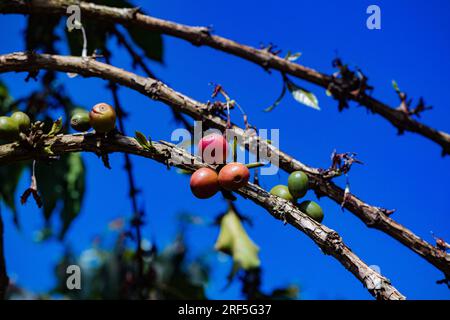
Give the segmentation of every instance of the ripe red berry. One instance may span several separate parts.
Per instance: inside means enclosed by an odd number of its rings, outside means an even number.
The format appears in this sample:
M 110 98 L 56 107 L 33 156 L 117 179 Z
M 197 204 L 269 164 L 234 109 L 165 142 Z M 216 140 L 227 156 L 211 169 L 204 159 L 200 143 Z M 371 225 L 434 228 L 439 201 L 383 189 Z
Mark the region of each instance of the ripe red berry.
M 193 173 L 190 180 L 190 187 L 192 192 L 197 198 L 204 199 L 209 198 L 216 194 L 219 190 L 218 177 L 217 173 L 213 170 L 208 168 L 200 168 Z
M 238 189 L 246 185 L 249 180 L 250 173 L 247 167 L 240 163 L 234 162 L 226 165 L 221 169 L 218 176 L 218 180 L 221 187 L 225 189 L 233 191 Z
M 198 152 L 201 157 L 203 161 L 209 164 L 221 164 L 225 163 L 227 156 L 228 148 L 228 144 L 226 140 L 222 135 L 213 133 L 215 134 L 210 134 L 204 137 L 199 141 L 198 146 Z

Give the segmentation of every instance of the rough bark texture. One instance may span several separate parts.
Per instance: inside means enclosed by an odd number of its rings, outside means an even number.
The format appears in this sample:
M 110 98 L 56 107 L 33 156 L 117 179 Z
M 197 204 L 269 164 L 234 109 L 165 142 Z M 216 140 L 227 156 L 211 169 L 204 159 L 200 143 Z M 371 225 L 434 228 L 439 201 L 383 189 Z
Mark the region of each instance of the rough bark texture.
M 361 282 L 375 298 L 385 300 L 402 300 L 406 298 L 395 288 L 391 285 L 390 281 L 369 267 L 347 247 L 337 232 L 315 221 L 302 212 L 292 203 L 269 193 L 258 186 L 250 183 L 245 187 L 241 188 L 237 193 L 263 207 L 276 218 L 287 222 L 304 233 L 320 247 L 324 253 L 334 257 Z M 49 145 L 54 155 L 60 155 L 70 152 L 78 152 L 82 151 L 98 153 L 124 152 L 152 159 L 168 166 L 175 166 L 190 171 L 203 167 L 212 167 L 204 163 L 198 158 L 168 142 L 153 142 L 153 149 L 147 150 L 143 149 L 134 138 L 118 135 L 108 139 L 100 138 L 94 134 L 76 134 L 74 135 L 61 135 L 45 140 L 41 148 L 32 150 L 23 146 L 18 142 L 0 146 L 0 165 L 28 159 L 45 159 L 48 154 L 43 150 Z
M 59 71 L 76 73 L 88 77 L 96 77 L 115 82 L 139 92 L 155 100 L 163 102 L 176 110 L 186 114 L 197 120 L 201 120 L 207 126 L 223 130 L 227 128 L 227 121 L 217 116 L 212 115 L 207 105 L 192 99 L 170 88 L 161 82 L 150 78 L 145 78 L 121 69 L 96 61 L 91 58 L 70 57 L 44 54 L 35 54 L 13 53 L 5 55 L 0 55 L 0 73 L 14 71 L 36 71 L 42 69 L 47 69 Z M 369 227 L 380 230 L 391 236 L 424 258 L 446 275 L 450 275 L 450 255 L 425 241 L 406 228 L 389 217 L 379 208 L 368 204 L 349 193 L 344 203 L 344 207 L 361 219 Z M 288 172 L 302 170 L 308 175 L 313 189 L 341 204 L 344 199 L 344 190 L 322 175 L 318 169 L 309 167 L 278 149 L 256 135 L 232 125 L 232 129 L 235 135 L 242 139 L 247 147 L 256 141 L 260 147 L 268 150 L 279 158 L 279 167 Z
M 80 6 L 83 16 L 98 18 L 125 25 L 133 24 L 148 30 L 156 31 L 188 41 L 197 46 L 204 45 L 242 58 L 255 63 L 267 69 L 274 69 L 308 81 L 324 88 L 328 87 L 331 81 L 331 76 L 321 73 L 315 70 L 286 60 L 267 51 L 240 44 L 232 40 L 210 34 L 208 28 L 202 27 L 192 27 L 148 16 L 140 13 L 134 9 L 128 9 L 116 8 L 71 0 L 12 0 L 0 4 L 0 13 L 22 13 L 27 14 L 31 13 L 54 14 L 65 15 L 67 7 L 71 4 L 76 4 Z M 373 112 L 383 117 L 400 130 L 413 132 L 421 135 L 440 145 L 443 149 L 443 154 L 450 154 L 450 135 L 444 132 L 436 130 L 413 119 L 405 113 L 395 109 L 365 94 L 351 93 L 349 98 L 364 106 Z

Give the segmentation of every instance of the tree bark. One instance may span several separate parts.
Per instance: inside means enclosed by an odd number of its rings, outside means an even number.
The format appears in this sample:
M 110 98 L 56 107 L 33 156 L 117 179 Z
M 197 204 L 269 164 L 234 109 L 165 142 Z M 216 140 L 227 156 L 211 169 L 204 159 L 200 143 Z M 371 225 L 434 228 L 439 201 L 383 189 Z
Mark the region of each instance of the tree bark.
M 307 81 L 327 89 L 333 78 L 315 70 L 287 60 L 262 49 L 257 49 L 226 38 L 210 34 L 209 28 L 188 26 L 169 21 L 148 16 L 140 13 L 135 8 L 117 8 L 79 1 L 67 0 L 11 0 L 0 4 L 0 13 L 19 13 L 28 14 L 33 13 L 65 15 L 67 7 L 72 4 L 80 5 L 82 15 L 97 19 L 101 19 L 126 26 L 132 24 L 148 30 L 155 31 L 185 40 L 197 46 L 204 45 L 239 57 L 259 65 L 266 69 L 273 69 Z M 372 112 L 380 115 L 401 131 L 407 131 L 419 134 L 441 146 L 443 155 L 450 154 L 450 134 L 437 130 L 413 119 L 405 113 L 389 106 L 374 98 L 364 93 L 350 93 L 348 98 L 362 105 Z
M 391 284 L 389 280 L 372 269 L 347 247 L 337 232 L 317 222 L 302 212 L 292 203 L 269 193 L 255 184 L 248 183 L 248 185 L 238 190 L 237 193 L 266 209 L 274 218 L 285 221 L 304 233 L 318 245 L 324 253 L 334 257 L 364 285 L 371 295 L 378 299 L 385 300 L 402 300 L 406 298 Z M 147 150 L 143 149 L 134 138 L 117 135 L 113 138 L 107 139 L 100 138 L 94 134 L 77 134 L 73 135 L 61 135 L 51 138 L 44 139 L 42 146 L 38 149 L 32 150 L 22 146 L 18 142 L 0 146 L 0 165 L 28 159 L 44 159 L 49 155 L 44 149 L 49 146 L 54 155 L 60 155 L 70 152 L 93 152 L 97 154 L 107 152 L 123 152 L 149 158 L 168 166 L 174 166 L 191 172 L 202 167 L 217 168 L 204 163 L 198 158 L 168 142 L 162 141 L 152 143 L 154 148 Z
M 0 56 L 0 72 L 23 71 L 37 71 L 41 69 L 46 69 L 66 72 L 77 73 L 86 77 L 96 77 L 115 82 L 141 93 L 152 99 L 160 101 L 170 106 L 175 110 L 186 114 L 197 120 L 201 120 L 206 126 L 223 130 L 227 129 L 227 121 L 210 113 L 208 106 L 170 88 L 161 82 L 150 78 L 145 78 L 119 68 L 96 61 L 91 58 L 70 57 L 44 54 L 35 54 L 13 53 Z M 232 124 L 231 128 L 236 136 L 242 140 L 247 148 L 255 142 L 261 147 L 270 151 L 266 160 L 270 160 L 270 155 L 274 153 L 279 159 L 279 167 L 288 172 L 300 170 L 307 174 L 311 183 L 311 187 L 319 193 L 325 195 L 340 205 L 344 203 L 344 207 L 361 219 L 368 227 L 377 229 L 393 237 L 443 272 L 446 276 L 450 276 L 450 255 L 420 238 L 411 231 L 387 216 L 382 209 L 368 204 L 351 194 L 348 194 L 344 201 L 344 190 L 336 185 L 329 179 L 324 177 L 318 169 L 310 167 L 278 149 L 256 135 L 251 135 L 246 131 Z

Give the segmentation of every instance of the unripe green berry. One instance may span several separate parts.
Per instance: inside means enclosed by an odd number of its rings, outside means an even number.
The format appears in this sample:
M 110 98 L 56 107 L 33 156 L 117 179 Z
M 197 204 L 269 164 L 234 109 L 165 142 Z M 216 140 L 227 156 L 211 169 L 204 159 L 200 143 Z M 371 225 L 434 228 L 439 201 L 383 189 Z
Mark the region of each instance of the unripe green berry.
M 274 195 L 282 198 L 289 201 L 293 201 L 294 199 L 292 195 L 291 195 L 287 186 L 283 185 L 275 185 L 270 191 L 270 193 Z
M 0 119 L 0 138 L 1 140 L 12 141 L 17 140 L 19 136 L 19 127 L 17 122 L 13 119 L 9 117 L 5 116 L 1 116 Z
M 289 191 L 295 199 L 296 199 L 300 198 L 304 196 L 308 190 L 308 177 L 304 172 L 300 171 L 293 171 L 289 176 L 288 181 L 288 185 Z
M 72 114 L 72 116 L 70 122 L 71 127 L 75 130 L 79 132 L 84 132 L 88 131 L 91 127 L 90 120 L 89 112 L 85 110 L 81 109 L 75 109 Z
M 304 201 L 298 205 L 299 209 L 318 222 L 321 223 L 324 217 L 324 214 L 322 209 L 316 202 L 307 200 L 309 201 Z
M 31 121 L 29 117 L 26 113 L 20 111 L 16 111 L 18 112 L 14 112 L 10 117 L 18 124 L 19 129 L 21 132 L 25 132 L 29 130 L 31 126 Z
M 91 127 L 92 126 L 96 132 L 101 133 L 107 133 L 111 131 L 115 128 L 116 113 L 113 107 L 105 103 L 99 103 L 93 107 L 89 114 Z

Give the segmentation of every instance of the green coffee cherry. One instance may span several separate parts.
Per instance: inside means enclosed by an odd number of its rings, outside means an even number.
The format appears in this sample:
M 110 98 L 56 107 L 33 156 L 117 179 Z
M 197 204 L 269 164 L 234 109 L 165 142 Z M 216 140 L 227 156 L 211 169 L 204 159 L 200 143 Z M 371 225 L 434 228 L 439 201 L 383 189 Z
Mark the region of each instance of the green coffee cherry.
M 304 196 L 308 190 L 308 177 L 304 172 L 300 171 L 295 171 L 290 174 L 290 175 L 288 179 L 288 185 L 289 191 L 294 198 L 296 199 L 300 198 Z
M 292 195 L 291 195 L 287 186 L 283 185 L 275 185 L 270 191 L 270 193 L 274 195 L 282 198 L 289 201 L 293 201 L 294 199 Z
M 4 116 L 0 116 L 0 139 L 8 141 L 13 141 L 18 139 L 19 135 L 19 127 L 17 122 L 13 119 L 9 117 Z
M 91 127 L 90 122 L 89 112 L 85 110 L 81 109 L 75 109 L 72 114 L 72 116 L 70 122 L 71 127 L 75 130 L 79 132 L 84 132 L 88 131 Z
M 31 126 L 31 121 L 29 117 L 26 113 L 19 111 L 15 112 L 9 117 L 12 119 L 18 124 L 19 129 L 21 132 L 25 132 L 29 130 Z
M 324 217 L 324 214 L 322 209 L 316 202 L 307 200 L 309 201 L 303 201 L 303 202 L 299 204 L 299 209 L 318 222 L 321 223 Z
M 100 103 L 95 105 L 92 109 L 89 114 L 90 119 L 90 123 L 97 133 L 107 133 L 111 131 L 115 128 L 116 113 L 113 107 L 105 103 Z

